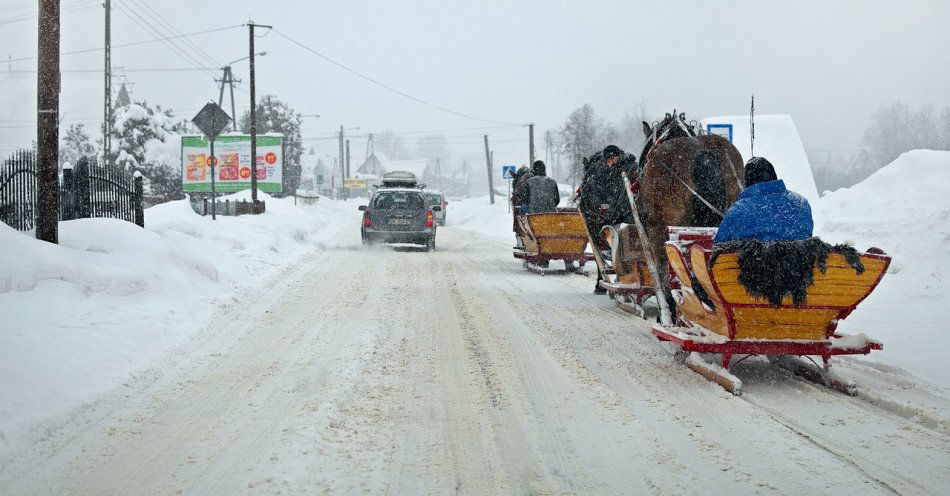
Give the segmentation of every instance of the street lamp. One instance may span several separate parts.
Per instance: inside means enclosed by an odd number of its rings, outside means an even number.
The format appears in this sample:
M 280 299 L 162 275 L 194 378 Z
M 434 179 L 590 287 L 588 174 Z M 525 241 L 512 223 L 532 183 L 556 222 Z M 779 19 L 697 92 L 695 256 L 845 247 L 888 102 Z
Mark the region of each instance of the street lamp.
M 236 110 L 234 100 L 234 83 L 241 81 L 234 79 L 231 66 L 236 63 L 250 58 L 250 55 L 232 61 L 222 67 L 223 75 L 221 80 L 215 80 L 220 82 L 219 98 L 218 105 L 222 106 L 224 88 L 225 84 L 229 85 L 232 111 L 232 130 L 237 131 L 236 126 L 238 119 L 236 115 Z M 265 50 L 254 55 L 263 56 L 267 54 Z
M 225 65 L 228 67 L 238 62 L 249 59 L 250 55 L 232 61 Z M 262 51 L 254 54 L 256 56 L 263 56 L 267 55 L 267 51 Z

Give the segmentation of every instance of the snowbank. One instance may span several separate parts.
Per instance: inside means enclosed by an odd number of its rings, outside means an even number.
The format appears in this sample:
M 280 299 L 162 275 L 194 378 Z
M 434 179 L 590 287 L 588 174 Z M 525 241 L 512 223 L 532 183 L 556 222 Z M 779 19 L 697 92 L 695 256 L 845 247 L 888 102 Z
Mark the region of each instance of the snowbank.
M 448 225 L 476 233 L 485 237 L 503 242 L 512 247 L 515 239 L 512 227 L 513 218 L 508 206 L 508 199 L 505 194 L 495 194 L 495 205 L 491 204 L 488 196 L 456 200 L 452 200 L 448 208 Z M 561 195 L 560 207 L 572 206 L 571 201 L 573 193 L 571 185 L 558 183 L 558 187 Z
M 755 115 L 755 140 L 754 147 L 755 155 L 766 158 L 774 165 L 779 178 L 784 180 L 788 188 L 804 196 L 811 202 L 815 202 L 819 197 L 814 179 L 812 170 L 795 124 L 790 115 Z M 751 158 L 750 143 L 750 120 L 748 116 L 731 116 L 709 117 L 702 120 L 704 130 L 708 124 L 731 124 L 733 128 L 733 143 L 740 152 L 744 162 Z
M 42 428 L 42 420 L 75 408 L 120 384 L 167 351 L 183 343 L 206 324 L 214 312 L 233 304 L 237 294 L 251 293 L 267 278 L 305 254 L 320 255 L 312 249 L 318 246 L 358 245 L 358 235 L 333 240 L 341 228 L 359 225 L 356 205 L 328 200 L 312 206 L 293 206 L 293 199 L 267 199 L 267 213 L 259 216 L 219 217 L 217 221 L 195 215 L 185 199 L 146 209 L 146 229 L 114 219 L 85 219 L 60 223 L 60 245 L 47 244 L 0 223 L 0 398 L 0 455 L 12 448 L 18 439 Z M 249 198 L 249 192 L 237 192 L 231 199 Z
M 827 194 L 814 204 L 816 233 L 829 242 L 852 242 L 860 251 L 872 246 L 881 248 L 893 257 L 892 265 L 877 289 L 839 328 L 846 333 L 864 333 L 884 343 L 884 351 L 869 355 L 869 360 L 894 364 L 943 386 L 950 387 L 950 367 L 944 359 L 950 344 L 950 261 L 947 244 L 950 239 L 950 151 L 915 150 L 904 154 L 857 185 Z

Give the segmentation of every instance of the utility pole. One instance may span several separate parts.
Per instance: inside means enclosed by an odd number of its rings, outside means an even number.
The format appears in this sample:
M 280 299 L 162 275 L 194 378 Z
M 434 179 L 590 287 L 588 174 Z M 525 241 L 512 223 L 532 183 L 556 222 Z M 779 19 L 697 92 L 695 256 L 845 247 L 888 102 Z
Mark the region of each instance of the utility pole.
M 236 124 L 238 119 L 236 115 L 236 110 L 234 96 L 234 83 L 240 83 L 242 80 L 234 80 L 232 69 L 230 65 L 229 65 L 222 68 L 223 73 L 221 79 L 216 81 L 221 83 L 220 85 L 218 105 L 222 107 L 224 90 L 226 83 L 229 87 L 230 91 L 232 126 L 232 130 L 236 132 L 237 130 Z
M 256 112 L 255 81 L 255 63 L 254 32 L 254 27 L 263 27 L 271 30 L 272 26 L 254 24 L 252 20 L 248 22 L 249 32 L 249 67 L 250 89 L 250 124 L 251 146 L 251 186 L 252 202 L 257 204 L 257 135 Z M 236 116 L 231 117 L 236 121 Z
M 440 158 L 436 157 L 436 172 L 438 185 L 440 190 L 443 188 L 442 174 L 441 171 Z
M 103 5 L 105 10 L 105 29 L 104 52 L 104 107 L 103 138 L 103 165 L 107 167 L 112 166 L 111 145 L 112 111 L 111 90 L 112 73 L 111 60 L 111 0 L 105 0 Z
M 345 149 L 346 171 L 346 178 L 351 178 L 351 161 L 350 144 L 350 140 L 346 138 L 345 145 Z
M 345 194 L 345 191 L 343 179 L 346 177 L 345 165 L 344 148 L 344 128 L 342 124 L 341 124 L 338 138 L 339 142 L 339 163 L 341 172 L 340 189 L 339 197 L 343 198 Z
M 490 202 L 493 206 L 494 202 L 494 194 L 492 172 L 492 161 L 491 154 L 489 148 L 488 136 L 487 133 L 484 137 L 485 152 L 486 156 L 486 161 L 488 177 L 488 181 L 490 196 Z
M 529 131 L 529 161 L 528 166 L 529 168 L 533 166 L 535 159 L 534 134 L 534 123 L 528 123 Z
M 59 134 L 58 130 L 60 79 L 60 0 L 40 0 L 38 16 L 38 67 L 37 90 L 37 178 L 38 194 L 37 198 L 38 210 L 36 220 L 36 238 L 51 243 L 58 243 L 58 195 L 59 191 L 58 176 L 58 156 Z

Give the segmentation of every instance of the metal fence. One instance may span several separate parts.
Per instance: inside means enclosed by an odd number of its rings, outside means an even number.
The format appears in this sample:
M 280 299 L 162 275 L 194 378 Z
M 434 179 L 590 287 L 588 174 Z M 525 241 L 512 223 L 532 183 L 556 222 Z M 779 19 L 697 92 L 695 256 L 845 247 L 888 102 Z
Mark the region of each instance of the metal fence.
M 13 227 L 20 230 L 29 230 L 35 228 L 37 187 L 36 182 L 36 159 L 35 152 L 27 150 L 18 150 L 0 164 L 0 220 Z
M 68 167 L 63 169 L 59 190 L 59 201 L 58 216 L 60 220 L 96 217 L 114 218 L 128 221 L 144 227 L 143 184 L 141 175 L 95 165 L 93 160 L 82 158 L 74 168 Z M 20 230 L 28 231 L 35 227 L 37 207 L 36 154 L 31 150 L 19 150 L 0 163 L 0 221 Z

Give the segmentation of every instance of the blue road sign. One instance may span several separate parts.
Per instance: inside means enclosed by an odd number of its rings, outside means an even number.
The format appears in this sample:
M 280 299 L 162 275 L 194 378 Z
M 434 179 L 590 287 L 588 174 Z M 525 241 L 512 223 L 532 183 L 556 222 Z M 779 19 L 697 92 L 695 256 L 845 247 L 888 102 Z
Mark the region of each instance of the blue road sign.
M 733 124 L 707 124 L 707 133 L 712 134 L 718 135 L 729 140 L 730 144 L 733 140 Z
M 516 166 L 512 165 L 502 165 L 502 174 L 504 179 L 513 179 L 516 170 Z

